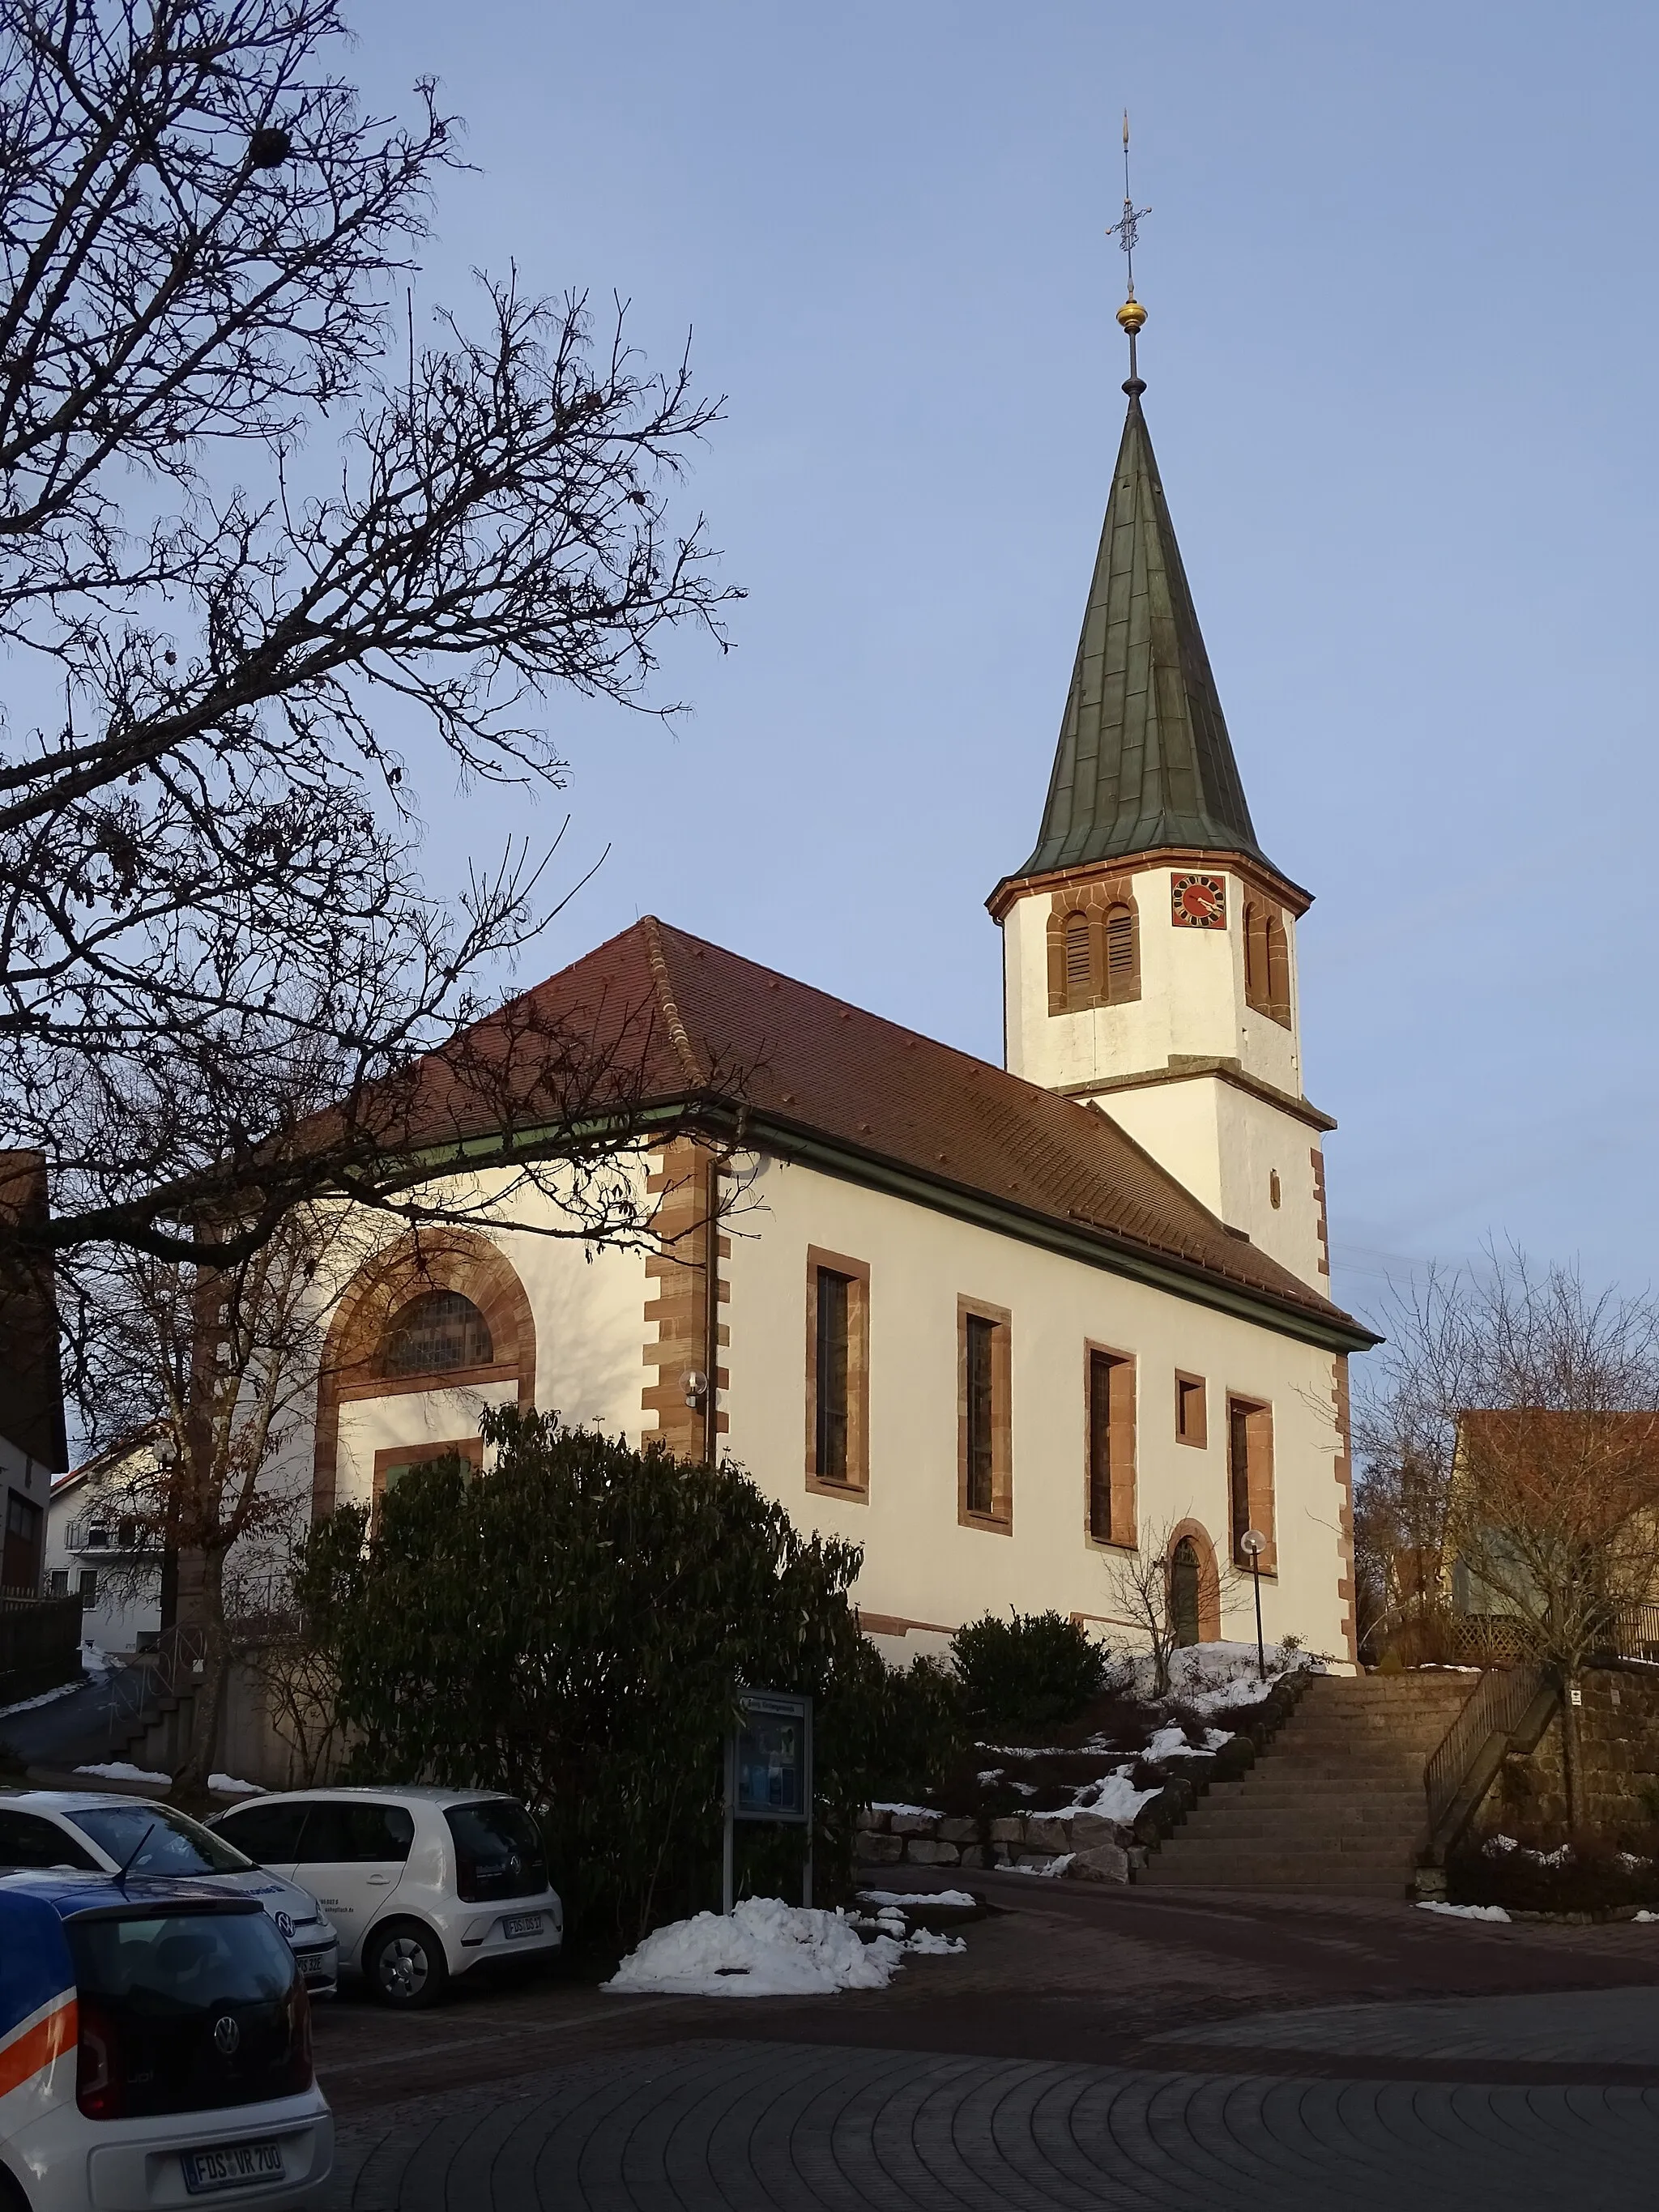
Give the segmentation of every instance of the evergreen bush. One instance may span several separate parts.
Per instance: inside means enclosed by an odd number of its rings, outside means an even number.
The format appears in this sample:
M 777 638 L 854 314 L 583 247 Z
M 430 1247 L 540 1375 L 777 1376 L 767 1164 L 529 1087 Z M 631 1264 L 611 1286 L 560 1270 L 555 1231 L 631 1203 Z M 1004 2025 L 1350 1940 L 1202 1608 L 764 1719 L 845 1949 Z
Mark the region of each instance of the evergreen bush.
M 1115 1672 L 1110 1653 L 1079 1626 L 1054 1611 L 1019 1616 L 1012 1610 L 1007 1619 L 989 1613 L 956 1632 L 951 1652 L 968 1714 L 979 1727 L 1024 1734 L 1073 1720 L 1112 1682 Z
M 312 1532 L 299 1577 L 301 1607 L 337 1671 L 339 1714 L 352 1742 L 352 1778 L 419 1780 L 509 1790 L 536 1812 L 569 1918 L 589 1942 L 630 1946 L 660 1922 L 718 1903 L 724 1741 L 738 1685 L 810 1694 L 815 1701 L 815 1863 L 821 1885 L 848 1872 L 855 1814 L 903 1759 L 926 1771 L 949 1763 L 953 1702 L 933 1677 L 897 1675 L 861 1634 L 848 1596 L 862 1552 L 838 1538 L 805 1538 L 741 1471 L 687 1465 L 650 1440 L 642 1449 L 538 1413 L 495 1408 L 483 1417 L 496 1463 L 483 1480 L 453 1456 L 414 1470 L 383 1499 L 373 1526 L 362 1509 L 343 1509 Z M 794 1894 L 802 1847 L 797 1832 L 739 1830 L 754 1884 Z

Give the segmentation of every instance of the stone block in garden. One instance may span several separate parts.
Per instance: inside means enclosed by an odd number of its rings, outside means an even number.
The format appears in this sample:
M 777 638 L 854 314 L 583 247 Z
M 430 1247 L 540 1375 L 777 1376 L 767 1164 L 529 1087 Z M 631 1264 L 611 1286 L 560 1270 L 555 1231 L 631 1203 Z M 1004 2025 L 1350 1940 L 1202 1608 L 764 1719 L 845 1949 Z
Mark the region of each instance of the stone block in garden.
M 890 1832 L 896 1835 L 906 1837 L 937 1837 L 939 1826 L 939 1815 L 919 1812 L 895 1812 L 889 1815 Z
M 871 1807 L 864 1807 L 857 1813 L 855 1824 L 858 1830 L 877 1832 L 887 1832 L 890 1817 L 887 1812 Z
M 867 1864 L 886 1864 L 898 1863 L 903 1857 L 904 1845 L 902 1839 L 888 1834 L 861 1831 L 854 1838 L 854 1857 L 860 1863 Z
M 1024 1841 L 1024 1822 L 1021 1816 L 1012 1815 L 994 1819 L 989 1824 L 989 1838 L 994 1844 L 1018 1844 Z
M 974 1844 L 966 1844 L 960 1847 L 960 1863 L 965 1868 L 983 1868 L 996 1863 L 994 1854 L 994 1848 Z
M 1080 1852 L 1105 1846 L 1117 1846 L 1121 1840 L 1117 1824 L 1100 1814 L 1085 1811 L 1075 1814 L 1069 1823 L 1072 1847 Z
M 956 1864 L 959 1863 L 959 1851 L 955 1844 L 923 1838 L 909 1838 L 906 1844 L 906 1857 L 908 1863 L 922 1865 L 938 1865 Z
M 964 1844 L 976 1844 L 979 1839 L 979 1824 L 976 1819 L 952 1815 L 940 1823 L 939 1832 L 941 1839 L 961 1845 Z
M 1064 1853 L 1073 1846 L 1070 1823 L 1054 1817 L 1030 1816 L 1026 1820 L 1025 1840 L 1028 1850 L 1046 1851 L 1052 1854 Z
M 1115 1844 L 1106 1842 L 1074 1853 L 1065 1872 L 1067 1879 L 1098 1882 L 1127 1883 L 1129 1878 L 1129 1855 L 1126 1849 Z

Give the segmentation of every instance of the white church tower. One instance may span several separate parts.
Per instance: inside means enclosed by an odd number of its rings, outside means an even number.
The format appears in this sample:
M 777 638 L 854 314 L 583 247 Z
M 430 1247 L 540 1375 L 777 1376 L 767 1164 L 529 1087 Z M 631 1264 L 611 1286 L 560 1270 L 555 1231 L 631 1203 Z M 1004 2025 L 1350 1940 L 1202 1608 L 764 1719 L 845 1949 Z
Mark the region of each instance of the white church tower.
M 1296 926 L 1311 900 L 1264 854 L 1255 833 L 1142 413 L 1133 341 L 1146 314 L 1132 295 L 1120 316 L 1132 343 L 1127 413 L 1039 838 L 1025 864 L 999 884 L 988 905 L 1004 932 L 1006 1065 L 1029 1081 L 1097 1105 L 1228 1225 L 1317 1290 L 1328 1292 L 1322 1137 L 1335 1125 L 1304 1097 L 1297 985 Z

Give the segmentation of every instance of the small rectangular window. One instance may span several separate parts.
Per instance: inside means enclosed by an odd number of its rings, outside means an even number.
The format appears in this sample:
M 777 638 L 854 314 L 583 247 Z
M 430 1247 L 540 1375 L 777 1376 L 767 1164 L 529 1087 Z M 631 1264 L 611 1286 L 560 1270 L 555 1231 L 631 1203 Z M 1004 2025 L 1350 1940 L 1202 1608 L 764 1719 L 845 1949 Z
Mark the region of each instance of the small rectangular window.
M 1131 1358 L 1091 1346 L 1088 1352 L 1087 1408 L 1090 1539 L 1096 1542 L 1133 1547 L 1136 1542 L 1134 1367 Z
M 807 1255 L 806 1312 L 806 1477 L 808 1487 L 840 1494 L 866 1492 L 868 1482 L 868 1267 L 857 1260 L 811 1248 Z
M 963 1300 L 958 1303 L 958 1516 L 964 1523 L 1009 1533 L 1012 1517 L 1011 1474 L 1011 1361 L 1009 1316 L 1003 1310 Z
M 1260 1571 L 1265 1574 L 1276 1571 L 1272 1407 L 1261 1402 L 1230 1397 L 1228 1402 L 1228 1462 L 1231 1551 L 1235 1565 L 1249 1569 L 1250 1560 L 1241 1542 L 1245 1533 L 1253 1528 L 1267 1539 L 1266 1547 L 1260 1554 Z
M 95 1606 L 98 1596 L 98 1573 L 92 1570 L 83 1570 L 79 1572 L 78 1585 L 79 1594 L 85 1606 Z
M 64 1597 L 69 1594 L 69 1573 L 67 1570 L 52 1570 L 50 1579 L 50 1595 L 55 1597 Z
M 1176 1423 L 1177 1440 L 1200 1448 L 1207 1444 L 1206 1389 L 1204 1378 L 1177 1371 L 1176 1377 Z
M 394 1489 L 414 1471 L 440 1459 L 459 1457 L 479 1474 L 483 1467 L 483 1439 L 476 1436 L 452 1441 L 417 1443 L 387 1448 L 376 1452 L 373 1471 L 373 1505 L 377 1511 L 385 1495 Z

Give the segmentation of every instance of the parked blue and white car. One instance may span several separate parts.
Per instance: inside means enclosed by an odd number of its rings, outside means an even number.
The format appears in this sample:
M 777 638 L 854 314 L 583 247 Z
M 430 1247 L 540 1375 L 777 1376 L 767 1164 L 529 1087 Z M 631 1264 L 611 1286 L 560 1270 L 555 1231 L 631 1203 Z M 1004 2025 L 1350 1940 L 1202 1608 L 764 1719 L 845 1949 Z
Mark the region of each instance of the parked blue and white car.
M 230 1841 L 166 1804 L 110 1792 L 37 1790 L 0 1794 L 0 1869 L 65 1869 L 125 1875 L 134 1883 L 160 1876 L 204 1879 L 214 1887 L 256 1899 L 297 1958 L 307 1987 L 313 1994 L 331 1992 L 338 1984 L 339 1949 L 337 1933 L 309 1891 L 259 1866 Z
M 9 2212 L 164 2212 L 204 2201 L 305 2208 L 318 2203 L 332 2168 L 333 2121 L 313 2074 L 308 1996 L 294 1956 L 256 1900 L 201 1882 L 156 1878 L 129 1888 L 98 1872 L 0 1875 L 0 2203 Z

